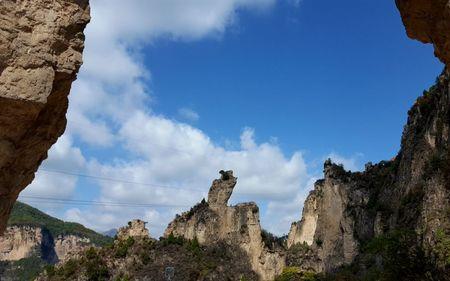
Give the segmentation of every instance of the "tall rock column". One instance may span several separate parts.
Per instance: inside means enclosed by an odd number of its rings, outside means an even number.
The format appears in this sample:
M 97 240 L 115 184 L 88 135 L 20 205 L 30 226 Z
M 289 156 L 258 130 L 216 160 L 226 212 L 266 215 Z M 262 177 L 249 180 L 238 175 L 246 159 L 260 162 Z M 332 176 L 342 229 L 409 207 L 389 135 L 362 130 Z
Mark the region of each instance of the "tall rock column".
M 82 63 L 82 53 L 84 46 L 84 36 L 83 31 L 90 19 L 88 0 L 1 0 L 0 5 L 0 233 L 5 230 L 10 211 L 21 190 L 31 183 L 40 164 L 47 156 L 47 152 L 65 130 L 66 122 L 65 116 L 68 106 L 68 96 L 71 86 Z

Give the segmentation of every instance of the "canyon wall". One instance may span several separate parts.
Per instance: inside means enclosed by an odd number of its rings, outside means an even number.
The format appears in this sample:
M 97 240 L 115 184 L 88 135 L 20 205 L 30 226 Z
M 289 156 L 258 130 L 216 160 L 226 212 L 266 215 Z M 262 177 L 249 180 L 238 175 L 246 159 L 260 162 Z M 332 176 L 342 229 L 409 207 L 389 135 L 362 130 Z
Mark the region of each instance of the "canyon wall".
M 233 176 L 233 171 L 221 172 L 221 178 L 214 181 L 209 191 L 208 197 L 208 201 L 203 201 L 171 222 L 165 232 L 165 237 L 172 235 L 176 237 L 183 237 L 190 240 L 197 239 L 200 244 L 211 245 L 221 242 L 234 246 L 240 247 L 249 256 L 252 269 L 259 274 L 261 280 L 273 280 L 282 270 L 284 266 L 284 254 L 282 249 L 275 246 L 271 248 L 264 244 L 262 236 L 262 232 L 259 219 L 259 207 L 254 203 L 245 203 L 234 206 L 228 206 L 228 201 L 237 182 L 237 178 Z
M 88 0 L 1 0 L 0 5 L 0 169 L 0 233 L 5 230 L 10 211 L 20 191 L 30 184 L 39 165 L 47 156 L 47 151 L 64 131 L 66 124 L 65 116 L 68 105 L 68 96 L 71 86 L 82 63 L 82 53 L 84 46 L 84 38 L 83 31 L 90 18 Z
M 0 237 L 0 261 L 15 261 L 34 256 L 38 257 L 49 263 L 54 263 L 65 260 L 69 257 L 83 251 L 92 245 L 89 239 L 70 234 L 71 235 L 61 235 L 57 237 L 54 237 L 44 228 L 32 226 L 9 226 L 2 237 Z

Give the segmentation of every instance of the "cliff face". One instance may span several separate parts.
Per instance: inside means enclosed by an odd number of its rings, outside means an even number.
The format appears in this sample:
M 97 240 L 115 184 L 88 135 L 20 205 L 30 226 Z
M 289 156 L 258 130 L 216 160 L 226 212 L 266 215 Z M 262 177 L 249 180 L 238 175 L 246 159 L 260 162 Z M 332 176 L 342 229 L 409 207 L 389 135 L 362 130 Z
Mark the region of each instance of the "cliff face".
M 40 227 L 26 226 L 12 226 L 7 228 L 4 234 L 0 239 L 0 261 L 17 261 L 26 258 L 33 257 L 38 257 L 49 263 L 54 263 L 65 260 L 69 257 L 78 253 L 93 245 L 92 244 L 89 239 L 73 235 L 62 235 L 55 238 L 45 229 Z
M 10 211 L 20 191 L 30 184 L 39 165 L 47 156 L 47 151 L 65 130 L 68 101 L 67 96 L 82 62 L 82 53 L 84 45 L 83 31 L 90 18 L 88 0 L 1 0 L 0 5 L 0 146 L 0 233 L 4 231 Z
M 448 66 L 450 65 L 450 0 L 396 0 L 397 7 L 400 11 L 408 36 L 413 39 L 416 39 L 424 43 L 432 43 L 435 48 L 435 55 Z
M 221 171 L 222 177 L 214 181 L 208 195 L 208 202 L 204 201 L 193 208 L 188 212 L 184 213 L 171 222 L 165 232 L 165 238 L 171 235 L 191 240 L 197 239 L 201 245 L 212 245 L 223 242 L 229 245 L 238 246 L 249 256 L 252 269 L 259 274 L 262 280 L 273 280 L 282 270 L 284 266 L 284 255 L 282 250 L 277 248 L 271 249 L 264 245 L 262 237 L 262 232 L 259 220 L 259 211 L 258 206 L 254 203 L 245 203 L 234 206 L 227 206 L 228 201 L 237 182 L 237 178 L 234 177 L 232 171 L 225 172 Z
M 292 225 L 288 240 L 289 248 L 299 243 L 305 243 L 310 246 L 310 250 L 303 261 L 296 264 L 303 268 L 328 272 L 353 262 L 363 253 L 367 244 L 375 239 L 388 236 L 395 232 L 413 233 L 413 243 L 408 246 L 416 246 L 430 262 L 434 272 L 445 271 L 449 265 L 444 261 L 450 257 L 450 251 L 442 243 L 447 240 L 450 233 L 450 175 L 449 128 L 450 118 L 449 75 L 445 71 L 437 80 L 436 84 L 421 96 L 409 112 L 408 121 L 403 133 L 401 150 L 395 159 L 382 162 L 376 165 L 367 164 L 364 172 L 352 173 L 345 171 L 343 167 L 333 164 L 329 160 L 325 164 L 325 179 L 318 181 L 306 201 L 301 221 Z

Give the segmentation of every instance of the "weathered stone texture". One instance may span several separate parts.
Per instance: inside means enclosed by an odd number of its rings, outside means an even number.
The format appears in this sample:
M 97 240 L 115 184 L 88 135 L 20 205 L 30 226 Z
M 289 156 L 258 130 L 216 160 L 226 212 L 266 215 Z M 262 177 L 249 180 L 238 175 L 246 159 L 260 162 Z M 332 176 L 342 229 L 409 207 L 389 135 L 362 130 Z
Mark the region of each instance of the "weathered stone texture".
M 9 226 L 2 237 L 0 237 L 0 261 L 17 261 L 21 259 L 36 256 L 41 258 L 47 262 L 54 263 L 65 260 L 81 252 L 89 247 L 93 246 L 89 239 L 73 235 L 62 235 L 54 238 L 47 230 L 40 227 L 28 226 Z
M 47 156 L 47 151 L 65 130 L 69 91 L 82 62 L 82 53 L 84 46 L 84 38 L 83 31 L 90 19 L 88 0 L 1 0 L 0 5 L 0 233 L 4 231 L 10 211 L 20 191 L 30 184 L 39 165 Z
M 145 237 L 149 238 L 150 236 L 149 230 L 146 227 L 146 222 L 145 222 L 141 220 L 137 219 L 129 222 L 128 225 L 119 229 L 117 236 L 119 240 L 124 240 L 130 237 L 141 237 L 141 238 Z
M 448 66 L 450 65 L 450 0 L 396 0 L 397 7 L 400 11 L 408 36 L 413 39 L 416 39 L 424 43 L 432 43 L 435 48 L 435 55 Z
M 166 238 L 171 234 L 191 240 L 197 238 L 200 244 L 209 245 L 225 242 L 226 244 L 239 247 L 247 253 L 253 270 L 260 275 L 261 280 L 273 280 L 277 275 L 281 273 L 285 263 L 284 251 L 281 249 L 270 249 L 265 246 L 262 237 L 262 232 L 259 219 L 259 207 L 254 203 L 244 203 L 233 206 L 226 206 L 238 179 L 234 177 L 232 171 L 225 172 L 221 171 L 221 178 L 214 181 L 209 192 L 208 203 L 203 201 L 171 222 L 165 232 Z
M 435 260 L 434 248 L 438 239 L 436 235 L 439 231 L 450 231 L 450 219 L 448 215 L 450 200 L 450 152 L 449 148 L 450 106 L 450 85 L 448 72 L 444 71 L 433 86 L 419 98 L 409 112 L 408 122 L 404 129 L 400 153 L 390 161 L 383 161 L 376 165 L 366 165 L 366 171 L 353 173 L 345 171 L 343 167 L 333 164 L 329 160 L 325 164 L 325 179 L 318 181 L 306 201 L 302 221 L 293 224 L 288 240 L 289 248 L 299 243 L 307 243 L 311 250 L 306 258 L 297 265 L 306 269 L 330 272 L 344 265 L 351 264 L 360 253 L 362 244 L 376 237 L 399 230 L 410 230 L 417 234 L 417 243 L 424 251 L 429 260 Z

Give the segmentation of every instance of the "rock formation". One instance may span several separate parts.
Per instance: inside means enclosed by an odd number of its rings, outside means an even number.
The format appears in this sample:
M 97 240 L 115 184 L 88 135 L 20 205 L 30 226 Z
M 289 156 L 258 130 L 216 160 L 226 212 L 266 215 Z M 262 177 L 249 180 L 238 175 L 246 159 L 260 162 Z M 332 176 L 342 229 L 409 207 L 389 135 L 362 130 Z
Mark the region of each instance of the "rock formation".
M 396 0 L 397 7 L 400 11 L 408 36 L 413 39 L 416 39 L 424 43 L 433 43 L 435 50 L 435 55 L 448 66 L 450 66 L 450 0 Z
M 82 62 L 82 53 L 84 45 L 83 31 L 90 18 L 88 0 L 1 0 L 0 5 L 0 146 L 0 233 L 4 231 L 10 211 L 20 191 L 30 184 L 39 165 L 47 156 L 47 151 L 65 130 L 66 120 L 65 116 L 68 105 L 68 94 Z
M 389 235 L 396 232 L 414 233 L 414 243 L 408 246 L 417 246 L 435 270 L 433 274 L 437 272 L 445 272 L 446 264 L 444 260 L 450 257 L 450 250 L 441 245 L 443 241 L 447 241 L 450 230 L 449 204 L 450 200 L 450 152 L 449 148 L 450 106 L 450 81 L 448 72 L 444 71 L 433 86 L 420 97 L 409 112 L 408 122 L 404 129 L 400 153 L 392 161 L 384 161 L 376 165 L 367 164 L 364 172 L 353 173 L 345 171 L 343 167 L 327 161 L 324 168 L 325 179 L 318 181 L 306 201 L 302 220 L 292 225 L 288 240 L 289 247 L 299 243 L 305 243 L 310 246 L 311 251 L 298 266 L 321 272 L 330 272 L 344 265 L 351 264 L 362 252 L 367 243 L 378 237 Z
M 68 257 L 81 252 L 92 245 L 89 239 L 73 235 L 62 235 L 55 238 L 44 228 L 31 226 L 9 226 L 2 237 L 0 237 L 0 261 L 18 261 L 18 260 L 34 256 L 38 257 L 49 263 L 55 263 L 59 261 L 64 261 Z
M 137 220 L 130 221 L 127 226 L 123 227 L 120 228 L 118 232 L 117 236 L 119 240 L 124 240 L 130 237 L 150 237 L 149 231 L 146 227 L 146 223 L 142 220 L 136 219 Z
M 284 252 L 277 248 L 271 249 L 264 244 L 262 237 L 262 232 L 259 219 L 259 207 L 254 203 L 245 203 L 234 206 L 227 206 L 228 201 L 237 182 L 237 178 L 233 176 L 233 171 L 221 172 L 221 179 L 214 180 L 208 195 L 208 201 L 203 201 L 171 222 L 165 232 L 165 237 L 172 235 L 176 237 L 182 237 L 190 240 L 197 239 L 201 245 L 213 245 L 220 242 L 223 242 L 229 245 L 238 246 L 249 256 L 252 269 L 259 274 L 262 280 L 273 280 L 282 270 L 284 266 Z

